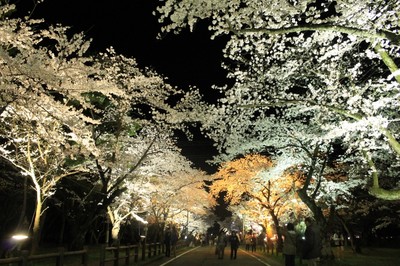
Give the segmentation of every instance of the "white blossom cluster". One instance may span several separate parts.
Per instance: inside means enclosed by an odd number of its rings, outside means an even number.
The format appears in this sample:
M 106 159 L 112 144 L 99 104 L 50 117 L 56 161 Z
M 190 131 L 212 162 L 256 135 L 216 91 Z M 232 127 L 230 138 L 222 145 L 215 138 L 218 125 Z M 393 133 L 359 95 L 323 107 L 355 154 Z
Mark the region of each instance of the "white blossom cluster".
M 3 141 L 0 146 L 0 156 L 9 162 L 25 176 L 29 177 L 36 194 L 36 206 L 34 224 L 34 232 L 38 233 L 43 204 L 47 198 L 54 195 L 63 177 L 88 178 L 95 192 L 105 196 L 98 206 L 108 200 L 112 203 L 105 206 L 113 225 L 113 236 L 117 236 L 121 222 L 157 207 L 152 197 L 161 192 L 171 196 L 169 208 L 183 209 L 179 201 L 195 194 L 201 198 L 201 205 L 196 205 L 193 196 L 193 208 L 187 211 L 200 213 L 199 209 L 205 210 L 209 202 L 205 200 L 204 189 L 198 185 L 207 179 L 200 171 L 192 168 L 192 164 L 182 156 L 173 136 L 174 130 L 183 130 L 189 124 L 204 120 L 199 113 L 206 109 L 196 92 L 187 93 L 166 83 L 164 78 L 151 70 L 139 68 L 135 60 L 116 53 L 112 47 L 101 53 L 89 55 L 90 42 L 83 33 L 71 34 L 71 28 L 59 25 L 45 27 L 44 20 L 33 20 L 27 18 L 11 18 L 7 17 L 15 7 L 1 1 L 0 8 L 0 135 Z M 76 199 L 80 197 L 73 191 L 67 191 Z
M 371 152 L 372 160 L 380 160 L 380 156 L 396 154 L 394 165 L 400 158 L 399 105 L 400 80 L 396 60 L 400 57 L 399 12 L 400 7 L 396 1 L 326 1 L 307 0 L 303 1 L 214 1 L 210 0 L 196 1 L 183 1 L 167 0 L 157 9 L 164 31 L 176 31 L 187 26 L 191 27 L 200 20 L 208 20 L 210 29 L 215 36 L 227 35 L 229 39 L 224 50 L 226 61 L 222 64 L 229 72 L 228 77 L 236 81 L 233 86 L 220 88 L 226 94 L 220 101 L 218 114 L 221 116 L 206 124 L 204 131 L 215 140 L 220 151 L 225 153 L 216 158 L 218 162 L 234 158 L 238 155 L 252 152 L 284 150 L 294 153 L 300 150 L 295 148 L 289 149 L 296 141 L 313 145 L 317 143 L 339 143 L 345 155 L 357 162 L 365 151 Z M 304 164 L 310 159 L 304 156 Z

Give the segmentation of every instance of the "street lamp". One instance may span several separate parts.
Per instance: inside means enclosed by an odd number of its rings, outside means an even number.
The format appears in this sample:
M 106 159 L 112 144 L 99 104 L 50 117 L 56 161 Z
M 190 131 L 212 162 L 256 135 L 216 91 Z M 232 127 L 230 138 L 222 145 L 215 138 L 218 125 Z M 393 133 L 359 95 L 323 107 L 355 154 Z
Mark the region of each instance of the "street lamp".
M 20 250 L 23 242 L 27 239 L 29 238 L 29 236 L 25 234 L 21 234 L 23 233 L 19 234 L 16 234 L 11 237 L 11 238 L 16 244 L 17 250 Z
M 27 239 L 28 237 L 27 235 L 23 234 L 16 234 L 18 235 L 13 235 L 12 238 L 13 239 L 17 241 L 21 241 Z

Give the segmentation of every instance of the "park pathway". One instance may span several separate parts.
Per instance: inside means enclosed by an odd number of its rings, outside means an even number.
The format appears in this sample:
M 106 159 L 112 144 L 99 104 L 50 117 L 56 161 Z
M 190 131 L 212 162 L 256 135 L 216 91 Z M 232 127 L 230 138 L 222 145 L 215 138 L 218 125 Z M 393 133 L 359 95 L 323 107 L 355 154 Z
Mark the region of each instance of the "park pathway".
M 215 266 L 219 265 L 224 266 L 233 266 L 237 265 L 244 266 L 281 266 L 273 262 L 268 262 L 265 257 L 261 257 L 255 253 L 248 252 L 241 249 L 239 249 L 236 260 L 230 260 L 230 250 L 229 245 L 225 250 L 225 255 L 224 259 L 218 259 L 217 255 L 215 255 L 215 247 L 211 246 L 205 246 L 203 247 L 197 247 L 178 254 L 176 257 L 164 257 L 145 265 L 148 266 Z

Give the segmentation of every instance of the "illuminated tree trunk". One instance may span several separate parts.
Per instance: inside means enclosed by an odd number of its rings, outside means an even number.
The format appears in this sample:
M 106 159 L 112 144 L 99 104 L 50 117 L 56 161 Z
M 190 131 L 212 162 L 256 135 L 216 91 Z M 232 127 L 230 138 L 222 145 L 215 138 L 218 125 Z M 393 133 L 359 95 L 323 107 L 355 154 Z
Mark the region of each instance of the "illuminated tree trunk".
M 35 186 L 36 194 L 36 206 L 35 210 L 33 227 L 32 236 L 32 241 L 31 254 L 35 254 L 39 246 L 40 238 L 40 226 L 41 216 L 43 204 L 41 192 L 41 188 L 37 181 L 36 177 L 34 175 L 32 176 L 31 177 L 33 182 Z
M 277 253 L 282 252 L 283 246 L 282 234 L 280 230 L 279 229 L 279 221 L 278 217 L 273 210 L 270 209 L 269 212 L 273 221 L 275 226 L 278 239 L 277 240 L 277 244 L 276 251 Z
M 112 245 L 118 245 L 119 243 L 119 235 L 120 229 L 121 227 L 119 222 L 112 224 L 111 234 L 112 240 Z
M 121 222 L 125 220 L 126 218 L 130 216 L 130 213 L 128 213 L 123 216 L 119 216 L 117 210 L 113 211 L 111 207 L 109 206 L 108 205 L 107 211 L 109 220 L 112 226 L 111 231 L 111 235 L 112 245 L 118 245 L 120 241 L 119 238 L 119 234 L 121 227 Z

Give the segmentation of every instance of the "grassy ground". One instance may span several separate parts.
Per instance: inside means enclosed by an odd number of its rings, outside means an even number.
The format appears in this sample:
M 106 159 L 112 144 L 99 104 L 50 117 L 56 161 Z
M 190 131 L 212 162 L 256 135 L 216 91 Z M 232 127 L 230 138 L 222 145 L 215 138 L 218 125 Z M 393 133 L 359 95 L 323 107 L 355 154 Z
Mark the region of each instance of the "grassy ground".
M 396 266 L 400 265 L 400 248 L 395 249 L 383 248 L 363 248 L 361 254 L 354 254 L 351 250 L 347 249 L 338 256 L 338 262 L 340 263 L 334 265 L 341 265 L 345 266 L 350 265 L 377 266 L 383 265 L 388 266 Z
M 361 254 L 355 254 L 349 247 L 344 250 L 334 250 L 335 260 L 325 261 L 320 264 L 326 266 L 367 266 L 400 266 L 400 249 L 390 248 L 363 248 Z M 259 252 L 261 254 L 274 262 L 274 263 L 284 265 L 284 259 L 282 254 L 276 255 L 267 254 Z M 305 261 L 301 262 L 298 257 L 296 259 L 296 265 L 306 265 Z

